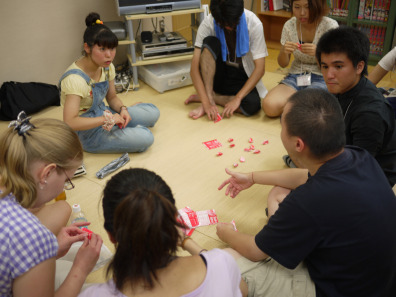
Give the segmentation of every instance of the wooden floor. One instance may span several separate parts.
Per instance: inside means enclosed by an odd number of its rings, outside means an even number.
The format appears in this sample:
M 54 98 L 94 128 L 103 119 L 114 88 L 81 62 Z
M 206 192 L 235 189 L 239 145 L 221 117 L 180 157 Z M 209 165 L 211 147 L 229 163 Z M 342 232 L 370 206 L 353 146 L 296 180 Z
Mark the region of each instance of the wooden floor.
M 147 168 L 161 175 L 172 189 L 179 209 L 188 206 L 197 211 L 215 208 L 219 221 L 226 222 L 234 220 L 238 229 L 242 232 L 254 234 L 260 230 L 266 222 L 265 210 L 267 194 L 271 187 L 267 186 L 255 186 L 241 193 L 235 200 L 225 196 L 224 191 L 217 191 L 218 186 L 228 177 L 223 169 L 227 168 L 241 172 L 249 172 L 253 170 L 261 170 L 286 168 L 281 157 L 286 153 L 280 139 L 280 120 L 267 118 L 262 111 L 257 115 L 248 118 L 240 115 L 214 123 L 205 117 L 195 120 L 188 118 L 188 112 L 199 105 L 195 104 L 184 105 L 184 100 L 194 92 L 194 88 L 189 86 L 160 94 L 141 81 L 140 90 L 119 95 L 126 106 L 138 101 L 154 103 L 160 110 L 161 116 L 156 126 L 152 129 L 155 139 L 154 144 L 146 152 L 130 154 L 131 161 L 123 168 L 135 167 Z M 117 154 L 93 154 L 85 153 L 85 164 L 88 174 L 74 179 L 75 189 L 67 192 L 67 200 L 70 204 L 79 203 L 88 218 L 92 223 L 90 229 L 102 236 L 105 244 L 110 250 L 115 251 L 103 227 L 103 220 L 101 208 L 101 199 L 103 187 L 109 178 L 101 179 L 96 178 L 95 173 L 104 166 L 121 155 Z M 279 69 L 276 61 L 277 50 L 270 50 L 266 63 L 266 73 L 263 78 L 265 86 L 270 89 L 280 81 L 286 71 Z M 216 235 L 215 226 L 197 228 L 192 237 L 206 249 L 226 247 Z M 58 107 L 51 107 L 33 116 L 36 117 L 48 117 L 62 119 L 62 109 Z M 89 275 L 88 282 L 100 282 L 104 280 L 104 268 Z M 202 142 L 216 139 L 223 144 L 221 148 L 209 150 Z M 245 152 L 243 148 L 250 147 L 249 138 L 253 139 L 253 146 L 262 152 L 256 154 Z M 387 78 L 381 85 L 390 86 L 396 85 Z M 235 147 L 229 148 L 228 138 L 233 138 Z M 4 130 L 8 123 L 0 122 L 0 130 Z M 240 157 L 247 159 L 244 163 L 239 162 Z M 219 157 L 215 154 L 220 151 L 224 154 Z M 266 140 L 270 142 L 266 145 L 261 144 Z M 233 168 L 234 163 L 238 164 L 238 168 Z

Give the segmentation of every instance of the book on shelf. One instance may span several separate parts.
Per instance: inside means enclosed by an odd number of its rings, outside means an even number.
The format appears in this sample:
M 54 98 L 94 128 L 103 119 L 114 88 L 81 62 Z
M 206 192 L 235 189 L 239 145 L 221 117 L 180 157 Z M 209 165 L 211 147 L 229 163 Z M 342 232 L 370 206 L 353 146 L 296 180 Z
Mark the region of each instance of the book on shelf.
M 290 12 L 292 11 L 291 2 L 290 0 L 283 0 L 283 10 Z
M 391 0 L 360 0 L 359 5 L 358 15 L 358 19 L 363 19 L 372 21 L 383 22 L 387 22 L 388 20 L 389 11 Z
M 269 9 L 269 5 L 268 0 L 261 0 L 261 11 L 268 11 Z
M 382 56 L 383 54 L 383 47 L 385 38 L 386 28 L 384 27 L 372 25 L 358 25 L 358 29 L 362 31 L 365 35 L 366 34 L 369 39 L 370 43 L 370 54 L 373 55 Z
M 364 17 L 364 16 L 365 0 L 360 0 L 359 4 L 358 15 L 358 19 L 363 19 Z
M 374 0 L 367 0 L 366 3 L 364 17 L 364 19 L 368 20 L 372 20 L 373 5 Z
M 273 2 L 273 9 L 274 11 L 283 9 L 283 0 L 269 0 Z
M 272 11 L 273 11 L 273 0 L 268 0 L 269 5 L 267 6 L 269 6 L 269 10 Z
M 268 0 L 268 10 L 270 11 L 274 11 L 283 9 L 283 0 Z
M 329 15 L 333 16 L 342 17 L 346 17 L 348 16 L 349 6 L 350 0 L 327 0 L 327 3 L 330 10 Z
M 390 5 L 390 1 L 392 0 L 386 0 L 386 2 L 383 7 L 384 7 L 384 22 L 387 22 L 388 20 Z

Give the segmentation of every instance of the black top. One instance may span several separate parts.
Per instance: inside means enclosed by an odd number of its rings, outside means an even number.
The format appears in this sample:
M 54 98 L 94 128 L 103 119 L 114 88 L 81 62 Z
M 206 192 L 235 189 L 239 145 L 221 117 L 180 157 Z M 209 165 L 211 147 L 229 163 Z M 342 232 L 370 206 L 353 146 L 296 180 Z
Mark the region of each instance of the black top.
M 396 183 L 396 141 L 395 114 L 393 109 L 373 83 L 363 76 L 356 86 L 347 92 L 336 96 L 342 108 L 346 129 L 346 144 L 351 145 L 358 146 L 367 150 L 377 160 L 392 186 Z
M 363 296 L 367 297 L 382 296 L 396 296 L 396 198 L 377 162 L 363 149 L 356 147 L 346 147 L 343 153 L 322 165 L 314 176 L 310 176 L 307 182 L 294 190 L 280 203 L 279 208 L 255 238 L 256 245 L 265 253 L 287 268 L 294 269 L 301 261 L 305 260 L 311 277 L 315 284 L 317 297 Z

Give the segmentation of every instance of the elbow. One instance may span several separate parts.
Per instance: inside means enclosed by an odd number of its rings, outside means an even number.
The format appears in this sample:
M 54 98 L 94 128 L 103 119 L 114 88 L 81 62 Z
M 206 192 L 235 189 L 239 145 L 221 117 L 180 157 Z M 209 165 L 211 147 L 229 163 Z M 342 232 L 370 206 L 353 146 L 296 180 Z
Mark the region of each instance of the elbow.
M 250 253 L 250 254 L 246 256 L 246 258 L 253 262 L 258 262 L 266 260 L 266 259 L 270 257 L 266 254 L 262 252 L 258 253 Z
M 289 63 L 284 63 L 286 62 L 278 59 L 278 63 L 280 67 L 284 68 L 288 66 Z
M 76 131 L 80 130 L 78 129 L 77 128 L 73 120 L 74 119 L 64 118 L 63 121 L 71 128 L 75 131 Z
M 280 67 L 284 68 L 287 67 L 290 61 L 290 57 L 286 56 L 285 58 L 285 56 L 281 56 L 281 54 L 280 54 L 277 59 L 277 61 Z
M 73 128 L 72 121 L 69 119 L 64 118 L 63 120 L 66 124 L 72 128 Z

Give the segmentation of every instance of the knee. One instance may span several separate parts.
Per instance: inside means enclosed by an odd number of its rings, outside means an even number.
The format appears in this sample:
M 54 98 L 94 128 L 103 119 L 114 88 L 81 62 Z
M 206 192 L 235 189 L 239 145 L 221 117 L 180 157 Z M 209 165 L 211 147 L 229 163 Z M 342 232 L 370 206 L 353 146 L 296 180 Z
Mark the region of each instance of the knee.
M 253 101 L 247 102 L 244 100 L 240 106 L 240 108 L 245 116 L 252 116 L 258 113 L 261 109 L 260 102 L 260 98 L 257 98 L 259 99 Z
M 261 109 L 261 100 L 259 95 L 256 89 L 254 89 L 241 101 L 240 108 L 243 114 L 247 116 L 251 116 L 257 114 Z
M 265 114 L 269 117 L 277 117 L 281 115 L 283 111 L 283 107 L 278 104 L 272 100 L 270 95 L 268 95 L 263 99 L 262 100 L 262 108 Z
M 128 124 L 127 126 L 133 128 L 137 126 L 137 125 L 141 125 L 147 127 L 151 127 L 155 125 L 158 120 L 160 116 L 160 111 L 157 106 L 151 103 L 139 103 L 141 104 L 130 106 L 128 109 L 130 115 L 132 119 Z
M 160 116 L 160 110 L 154 105 L 153 111 L 152 114 L 153 120 L 155 124 L 158 120 Z
M 220 41 L 217 37 L 213 36 L 208 36 L 203 40 L 202 47 L 201 56 L 201 60 L 204 59 L 208 60 L 206 59 L 216 60 L 217 58 L 221 53 L 221 45 Z
M 154 142 L 154 138 L 153 134 L 149 131 L 144 135 L 143 134 L 139 142 L 139 146 L 140 148 L 136 151 L 140 152 L 143 152 L 147 150 L 153 143 Z
M 284 199 L 290 192 L 292 190 L 278 186 L 274 186 L 270 191 L 268 195 L 267 202 L 268 203 L 277 203 L 277 204 L 281 203 Z
M 203 44 L 203 48 L 209 48 L 216 52 L 219 50 L 221 50 L 221 44 L 219 39 L 215 36 L 208 36 L 204 38 L 202 44 Z
M 150 107 L 149 111 L 148 109 L 147 119 L 149 119 L 148 122 L 148 126 L 151 127 L 155 125 L 155 124 L 158 120 L 160 116 L 160 110 L 153 104 L 149 103 Z

